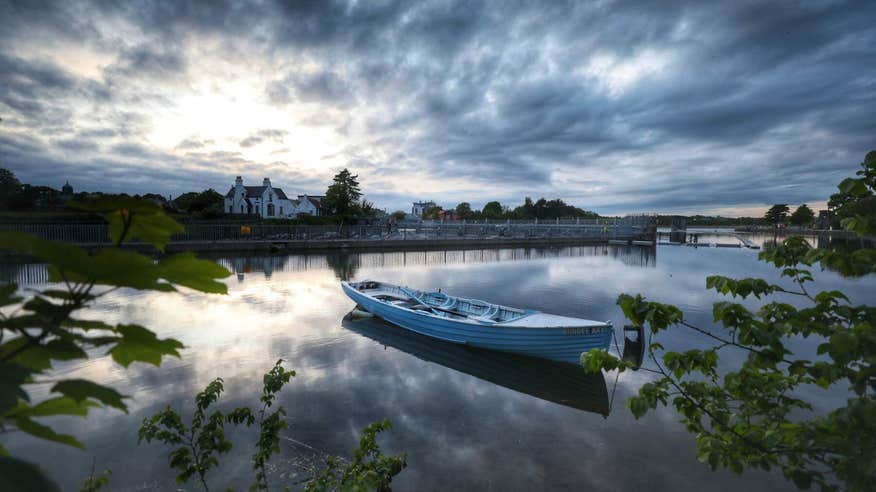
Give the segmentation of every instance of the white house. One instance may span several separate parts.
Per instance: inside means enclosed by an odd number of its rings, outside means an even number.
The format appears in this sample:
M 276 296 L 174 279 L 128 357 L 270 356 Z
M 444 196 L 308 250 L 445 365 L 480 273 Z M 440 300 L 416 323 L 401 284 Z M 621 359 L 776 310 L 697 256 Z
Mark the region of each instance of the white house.
M 432 201 L 427 201 L 425 202 L 413 202 L 412 211 L 412 215 L 419 219 L 427 210 L 436 206 L 436 203 Z
M 292 200 L 296 207 L 296 215 L 311 215 L 316 216 L 323 215 L 322 200 L 326 197 L 322 196 L 313 196 L 304 194 L 306 195 L 298 195 L 296 200 Z
M 321 196 L 299 195 L 297 199 L 289 199 L 283 190 L 272 186 L 269 178 L 264 178 L 262 186 L 244 186 L 242 177 L 237 175 L 234 186 L 226 193 L 224 200 L 224 213 L 239 215 L 257 215 L 263 218 L 292 218 L 302 215 L 322 215 Z

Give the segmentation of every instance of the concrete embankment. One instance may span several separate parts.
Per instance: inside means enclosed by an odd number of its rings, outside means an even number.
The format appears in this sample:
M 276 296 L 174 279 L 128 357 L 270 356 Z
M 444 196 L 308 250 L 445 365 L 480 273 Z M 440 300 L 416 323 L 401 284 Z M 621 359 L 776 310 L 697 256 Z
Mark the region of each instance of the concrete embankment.
M 458 249 L 492 247 L 535 247 L 608 244 L 608 240 L 602 238 L 570 237 L 544 238 L 504 238 L 497 238 L 377 240 L 249 240 L 227 241 L 194 241 L 172 242 L 167 245 L 166 252 L 170 253 L 185 252 L 224 253 L 288 252 L 290 253 L 312 251 L 363 251 L 372 250 L 393 251 L 439 249 Z M 154 249 L 147 244 L 130 243 L 125 246 L 148 252 Z M 629 239 L 611 241 L 615 243 L 629 243 Z M 107 245 L 89 244 L 85 247 L 102 247 Z

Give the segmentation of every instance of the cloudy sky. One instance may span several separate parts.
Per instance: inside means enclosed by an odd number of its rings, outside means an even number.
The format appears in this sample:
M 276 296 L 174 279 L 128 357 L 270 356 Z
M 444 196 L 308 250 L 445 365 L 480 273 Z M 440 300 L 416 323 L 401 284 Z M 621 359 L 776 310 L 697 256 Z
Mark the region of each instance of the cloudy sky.
M 558 198 L 606 214 L 650 211 L 736 215 L 761 212 L 766 203 L 807 203 L 818 206 L 876 145 L 876 2 L 626 2 L 306 1 L 98 2 L 0 1 L 0 166 L 13 170 L 24 182 L 60 187 L 68 178 L 77 190 L 173 193 L 212 187 L 224 193 L 238 174 L 253 185 L 266 176 L 288 193 L 322 193 L 336 171 L 346 166 L 360 175 L 365 195 L 383 209 L 408 208 L 412 199 L 432 199 L 448 207 L 464 200 L 478 206 L 492 199 L 516 205 L 524 196 Z

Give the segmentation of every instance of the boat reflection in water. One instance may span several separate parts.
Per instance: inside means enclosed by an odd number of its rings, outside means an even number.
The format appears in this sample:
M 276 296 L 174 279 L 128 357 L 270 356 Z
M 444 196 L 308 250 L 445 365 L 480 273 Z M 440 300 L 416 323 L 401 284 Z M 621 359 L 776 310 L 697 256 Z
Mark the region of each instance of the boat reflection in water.
M 354 317 L 352 311 L 343 318 L 342 326 L 377 342 L 420 358 L 507 388 L 548 401 L 581 410 L 607 416 L 609 412 L 609 398 L 603 373 L 588 374 L 580 365 L 474 348 L 442 341 L 405 330 L 373 317 Z

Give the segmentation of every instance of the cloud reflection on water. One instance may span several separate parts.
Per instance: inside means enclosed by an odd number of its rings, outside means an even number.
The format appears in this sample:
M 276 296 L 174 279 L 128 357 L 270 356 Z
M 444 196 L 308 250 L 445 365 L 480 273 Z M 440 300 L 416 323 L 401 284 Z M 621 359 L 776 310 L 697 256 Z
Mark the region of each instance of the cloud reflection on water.
M 442 287 L 456 294 L 568 315 L 610 320 L 619 328 L 624 322 L 614 300 L 620 292 L 643 292 L 656 299 L 682 305 L 694 322 L 710 323 L 709 303 L 717 297 L 703 291 L 706 274 L 775 276 L 773 270 L 756 261 L 756 252 L 663 247 L 657 250 L 646 248 L 602 246 L 574 248 L 356 254 L 343 256 L 307 255 L 217 258 L 240 275 L 229 279 L 229 296 L 117 291 L 86 316 L 143 323 L 163 337 L 176 337 L 186 345 L 181 360 L 171 359 L 159 368 L 137 364 L 125 371 L 99 356 L 83 364 L 58 366 L 63 377 L 87 377 L 110 384 L 130 396 L 130 416 L 101 410 L 88 419 L 56 419 L 59 428 L 83 437 L 89 449 L 85 452 L 12 436 L 3 444 L 25 458 L 38 459 L 70 490 L 88 473 L 94 455 L 98 468 L 113 467 L 113 490 L 174 489 L 173 475 L 166 467 L 163 447 L 136 445 L 136 430 L 142 418 L 167 404 L 190 412 L 192 396 L 217 375 L 225 378 L 227 391 L 220 407 L 256 402 L 262 373 L 281 357 L 299 373 L 280 397 L 289 414 L 289 437 L 327 453 L 345 454 L 354 447 L 360 430 L 371 421 L 389 417 L 395 428 L 380 438 L 386 452 L 408 452 L 410 466 L 397 479 L 397 490 L 478 489 L 495 490 L 568 489 L 659 490 L 778 490 L 791 488 L 778 477 L 755 471 L 739 477 L 724 472 L 714 473 L 694 460 L 694 444 L 672 412 L 660 410 L 637 422 L 622 405 L 631 392 L 650 378 L 645 372 L 625 373 L 619 377 L 612 411 L 607 418 L 551 402 L 384 345 L 343 327 L 342 319 L 352 306 L 338 286 L 338 277 L 373 278 L 424 288 Z M 243 454 L 231 454 L 214 477 L 216 484 L 245 486 L 247 461 Z M 864 299 L 874 286 L 873 280 L 847 281 L 829 273 L 817 273 L 821 288 L 843 288 L 854 299 Z M 279 471 L 288 471 L 311 458 L 302 446 L 286 443 L 278 460 Z M 684 333 L 666 338 L 669 346 L 706 344 Z M 614 374 L 606 375 L 609 393 L 613 390 Z M 241 439 L 252 439 L 252 432 L 240 432 Z

